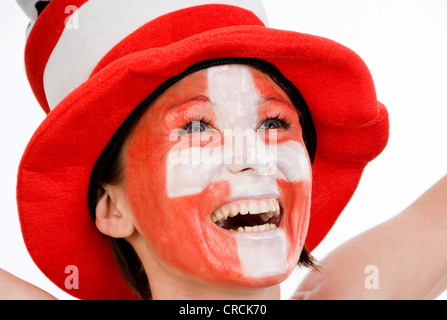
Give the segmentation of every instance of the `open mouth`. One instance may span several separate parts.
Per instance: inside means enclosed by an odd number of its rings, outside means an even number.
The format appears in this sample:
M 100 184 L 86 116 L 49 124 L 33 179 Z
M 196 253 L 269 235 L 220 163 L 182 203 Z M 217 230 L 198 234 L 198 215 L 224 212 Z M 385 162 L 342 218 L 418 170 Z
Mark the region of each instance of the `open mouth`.
M 211 218 L 214 223 L 220 227 L 228 230 L 240 232 L 260 232 L 278 229 L 281 219 L 281 208 L 277 199 L 271 198 L 267 199 L 261 199 L 241 200 L 224 205 L 212 213 Z

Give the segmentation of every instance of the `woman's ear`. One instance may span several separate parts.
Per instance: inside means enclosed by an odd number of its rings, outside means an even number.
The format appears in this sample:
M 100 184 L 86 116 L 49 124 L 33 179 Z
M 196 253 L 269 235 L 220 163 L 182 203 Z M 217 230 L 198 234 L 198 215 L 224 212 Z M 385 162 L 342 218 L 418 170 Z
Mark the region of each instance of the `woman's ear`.
M 104 192 L 98 199 L 96 209 L 96 218 L 95 223 L 99 231 L 104 234 L 114 238 L 125 238 L 131 236 L 135 230 L 134 226 L 131 219 L 131 214 L 124 187 L 105 184 L 103 186 Z

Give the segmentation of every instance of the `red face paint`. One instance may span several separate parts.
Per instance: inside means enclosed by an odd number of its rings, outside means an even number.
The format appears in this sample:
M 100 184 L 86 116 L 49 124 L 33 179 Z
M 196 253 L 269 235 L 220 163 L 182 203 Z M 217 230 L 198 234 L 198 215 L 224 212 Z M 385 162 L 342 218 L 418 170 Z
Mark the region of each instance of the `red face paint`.
M 305 172 L 308 164 L 306 153 L 295 152 L 296 148 L 302 148 L 301 130 L 297 115 L 284 92 L 269 78 L 260 72 L 244 66 L 230 66 L 228 73 L 221 66 L 200 71 L 184 78 L 158 98 L 138 122 L 127 143 L 125 167 L 127 189 L 137 228 L 158 258 L 175 269 L 214 284 L 234 284 L 244 286 L 262 286 L 277 283 L 286 278 L 296 265 L 304 240 L 307 228 L 310 198 L 310 172 Z M 278 159 L 277 163 L 278 169 L 274 175 L 264 176 L 257 173 L 256 166 L 248 165 L 251 169 L 238 170 L 238 166 L 224 162 L 174 164 L 169 160 L 174 152 L 180 150 L 196 152 L 212 151 L 221 156 L 224 129 L 256 130 L 264 120 L 273 118 L 279 115 L 288 120 L 289 128 L 277 128 Z M 247 203 L 254 198 L 260 207 L 266 203 L 262 198 L 278 198 L 282 208 L 281 223 L 278 229 L 250 235 L 228 230 L 218 226 L 211 218 L 225 205 Z M 198 133 L 189 132 L 187 125 L 193 121 L 203 121 Z M 258 130 L 256 135 L 264 143 L 270 143 L 267 134 L 269 130 Z M 254 253 L 259 244 L 271 254 L 257 257 Z M 295 172 L 296 167 L 302 167 L 302 175 Z M 194 133 L 199 135 L 198 143 L 194 143 Z

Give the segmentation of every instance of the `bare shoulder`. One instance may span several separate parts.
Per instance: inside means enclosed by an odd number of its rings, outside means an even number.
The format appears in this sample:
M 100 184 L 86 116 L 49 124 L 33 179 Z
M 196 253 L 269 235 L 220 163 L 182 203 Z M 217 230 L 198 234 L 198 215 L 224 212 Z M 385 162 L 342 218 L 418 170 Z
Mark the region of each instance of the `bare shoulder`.
M 303 281 L 298 289 L 295 298 L 300 299 L 433 299 L 447 289 L 447 232 L 447 176 L 445 176 L 402 212 L 393 218 L 363 233 L 341 245 L 321 261 L 320 270 L 311 272 Z
M 378 290 L 373 286 L 376 285 L 367 278 L 372 275 L 369 273 L 365 273 L 366 268 L 362 262 L 356 256 L 354 248 L 349 253 L 336 250 L 323 260 L 319 266 L 319 270 L 311 271 L 303 280 L 294 295 L 292 299 L 301 300 L 382 300 L 391 299 L 390 292 L 384 288 Z M 362 255 L 362 249 L 357 252 Z M 380 278 L 371 280 L 379 281 Z
M 55 297 L 54 297 L 45 291 L 15 276 L 4 270 L 0 269 L 0 300 L 55 300 Z
M 373 283 L 370 282 L 368 278 L 369 274 L 366 274 L 365 259 L 361 257 L 365 249 L 352 247 L 347 251 L 346 246 L 334 251 L 319 263 L 318 270 L 311 271 L 303 280 L 294 295 L 292 299 L 305 300 L 381 300 L 390 299 L 389 291 L 384 288 L 381 290 L 376 290 Z M 372 279 L 376 281 L 381 279 Z

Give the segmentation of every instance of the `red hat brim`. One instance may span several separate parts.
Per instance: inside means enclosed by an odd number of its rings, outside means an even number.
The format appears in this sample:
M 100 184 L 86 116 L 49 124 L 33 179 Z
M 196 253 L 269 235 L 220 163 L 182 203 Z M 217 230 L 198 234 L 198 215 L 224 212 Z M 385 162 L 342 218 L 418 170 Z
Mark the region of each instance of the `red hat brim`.
M 89 214 L 87 197 L 90 179 L 94 165 L 121 124 L 143 100 L 168 79 L 179 74 L 192 65 L 205 60 L 230 57 L 257 58 L 271 63 L 300 90 L 311 112 L 317 134 L 317 145 L 313 171 L 313 182 L 311 216 L 306 245 L 312 251 L 326 235 L 355 191 L 364 167 L 384 149 L 388 138 L 388 116 L 385 107 L 377 101 L 374 85 L 369 71 L 362 60 L 351 50 L 331 40 L 306 34 L 277 30 L 259 26 L 235 26 L 207 31 L 166 46 L 124 55 L 95 73 L 92 77 L 69 95 L 47 116 L 32 138 L 23 156 L 19 170 L 17 190 L 18 207 L 24 240 L 34 261 L 45 274 L 62 289 L 75 296 L 84 299 L 126 299 L 135 297 L 127 288 L 116 266 L 107 241 L 99 232 Z M 79 289 L 69 291 L 64 284 L 68 275 L 65 271 L 70 264 L 79 269 Z

